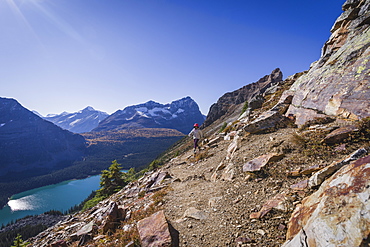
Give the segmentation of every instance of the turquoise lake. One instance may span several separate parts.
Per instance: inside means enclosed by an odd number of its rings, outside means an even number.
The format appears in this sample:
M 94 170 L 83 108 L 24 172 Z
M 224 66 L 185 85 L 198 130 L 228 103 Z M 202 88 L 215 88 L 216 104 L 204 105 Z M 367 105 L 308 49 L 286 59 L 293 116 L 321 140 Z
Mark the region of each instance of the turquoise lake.
M 13 220 L 14 221 L 29 215 L 37 215 L 52 210 L 58 210 L 62 212 L 66 211 L 75 205 L 80 203 L 89 196 L 92 191 L 99 189 L 100 175 L 97 175 L 86 178 L 87 179 L 65 181 L 54 185 L 50 185 L 27 191 L 15 195 L 7 202 L 9 203 L 0 210 L 0 227 L 3 223 L 5 225 Z

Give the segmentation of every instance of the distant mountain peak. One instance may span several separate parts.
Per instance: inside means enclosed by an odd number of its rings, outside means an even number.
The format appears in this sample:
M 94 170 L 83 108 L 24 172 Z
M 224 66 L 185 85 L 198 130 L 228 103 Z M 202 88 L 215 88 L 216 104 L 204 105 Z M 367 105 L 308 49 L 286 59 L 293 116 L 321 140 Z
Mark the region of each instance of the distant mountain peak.
M 81 111 L 96 111 L 93 107 L 89 106 L 88 106 Z
M 107 113 L 100 111 L 95 110 L 92 106 L 88 106 L 80 111 L 74 113 L 70 113 L 64 112 L 61 114 L 48 114 L 44 119 L 48 120 L 48 121 L 52 122 L 62 128 L 70 131 L 76 133 L 81 133 L 88 132 L 97 127 L 99 123 L 104 119 L 109 116 Z

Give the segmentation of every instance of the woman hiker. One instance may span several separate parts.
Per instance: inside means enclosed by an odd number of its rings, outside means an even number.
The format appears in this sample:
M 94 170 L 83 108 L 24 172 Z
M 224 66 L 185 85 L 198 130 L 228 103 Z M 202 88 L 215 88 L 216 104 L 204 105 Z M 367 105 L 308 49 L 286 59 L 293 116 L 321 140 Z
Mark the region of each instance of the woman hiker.
M 194 145 L 194 153 L 195 153 L 197 148 L 200 149 L 198 145 L 199 140 L 202 138 L 203 138 L 203 134 L 201 130 L 200 131 L 199 126 L 196 122 L 193 127 L 194 127 L 190 133 L 188 135 L 190 138 L 192 134 L 193 135 Z

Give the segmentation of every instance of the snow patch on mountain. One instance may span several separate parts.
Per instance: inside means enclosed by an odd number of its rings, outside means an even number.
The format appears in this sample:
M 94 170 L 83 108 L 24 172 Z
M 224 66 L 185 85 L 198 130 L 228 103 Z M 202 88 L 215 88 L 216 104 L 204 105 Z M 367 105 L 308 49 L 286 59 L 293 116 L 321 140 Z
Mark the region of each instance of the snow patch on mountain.
M 71 127 L 74 127 L 77 123 L 81 121 L 83 119 L 78 119 L 74 121 L 69 124 Z

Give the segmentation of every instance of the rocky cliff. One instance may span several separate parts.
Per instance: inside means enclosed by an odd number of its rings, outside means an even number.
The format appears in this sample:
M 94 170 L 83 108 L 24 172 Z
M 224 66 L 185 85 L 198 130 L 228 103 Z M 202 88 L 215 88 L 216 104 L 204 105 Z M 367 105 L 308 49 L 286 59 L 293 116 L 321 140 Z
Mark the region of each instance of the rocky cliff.
M 344 11 L 334 24 L 331 30 L 332 34 L 322 49 L 322 56 L 318 61 L 312 64 L 309 72 L 296 81 L 287 94 L 293 95 L 292 103 L 287 113 L 296 115 L 296 123 L 300 125 L 317 117 L 322 117 L 325 115 L 334 116 L 346 119 L 358 120 L 370 115 L 370 103 L 369 99 L 370 91 L 369 83 L 370 75 L 370 20 L 369 5 L 368 1 L 360 0 L 355 0 L 351 1 L 346 1 L 343 7 Z
M 291 76 L 276 87 L 268 86 L 257 104 L 236 120 L 234 116 L 242 113 L 238 106 L 233 112 L 227 110 L 218 117 L 231 124 L 221 132 L 217 125 L 209 122 L 204 129 L 206 136 L 199 153 L 193 154 L 190 139 L 167 152 L 164 166 L 148 173 L 137 181 L 131 183 L 119 192 L 90 210 L 72 215 L 67 219 L 30 240 L 34 246 L 265 246 L 370 246 L 370 178 L 370 121 L 368 110 L 369 65 L 367 59 L 368 19 L 370 0 L 363 1 L 349 0 L 343 5 L 344 12 L 333 27 L 333 35 L 324 47 L 322 57 L 308 71 Z M 335 32 L 343 26 L 342 32 Z
M 209 112 L 205 121 L 204 122 L 204 127 L 208 126 L 225 115 L 230 115 L 240 104 L 244 104 L 246 102 L 250 102 L 252 99 L 256 100 L 258 96 L 263 94 L 266 90 L 268 88 L 282 81 L 283 76 L 281 71 L 277 68 L 271 72 L 271 74 L 263 77 L 256 82 L 248 84 L 239 89 L 232 92 L 227 93 L 218 99 L 217 103 L 213 104 L 210 108 Z

